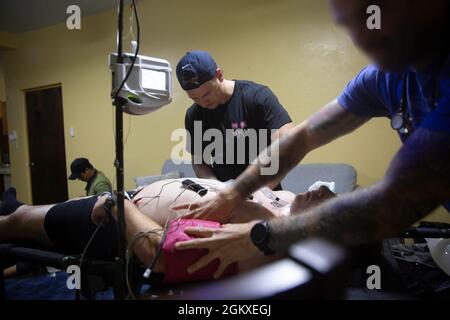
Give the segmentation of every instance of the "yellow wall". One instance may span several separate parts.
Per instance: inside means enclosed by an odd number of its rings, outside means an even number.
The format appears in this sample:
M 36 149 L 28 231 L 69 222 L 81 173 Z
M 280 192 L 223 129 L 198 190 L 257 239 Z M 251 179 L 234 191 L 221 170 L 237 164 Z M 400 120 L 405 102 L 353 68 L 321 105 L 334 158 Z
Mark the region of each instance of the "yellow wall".
M 270 86 L 296 122 L 303 120 L 321 106 L 337 96 L 345 85 L 368 61 L 355 49 L 347 35 L 333 25 L 326 2 L 311 0 L 235 0 L 219 1 L 191 0 L 188 5 L 184 0 L 140 0 L 141 31 L 142 37 L 141 54 L 166 58 L 175 66 L 179 58 L 188 50 L 201 49 L 209 51 L 216 59 L 228 78 L 253 80 Z M 112 179 L 114 173 L 113 162 L 114 151 L 112 118 L 113 112 L 109 98 L 110 88 L 110 74 L 107 64 L 107 55 L 115 49 L 116 9 L 91 17 L 82 17 L 82 31 L 68 31 L 63 24 L 20 35 L 20 49 L 4 52 L 9 124 L 10 131 L 17 130 L 19 138 L 17 146 L 11 146 L 12 182 L 18 188 L 19 197 L 27 201 L 31 199 L 23 89 L 58 83 L 62 83 L 67 166 L 77 156 L 86 156 Z M 131 131 L 126 145 L 125 168 L 127 189 L 133 187 L 132 177 L 159 173 L 164 160 L 169 158 L 171 149 L 175 143 L 169 141 L 173 129 L 183 127 L 185 109 L 191 103 L 179 86 L 174 75 L 174 103 L 152 115 L 131 118 Z M 391 158 L 400 145 L 397 137 L 385 119 L 375 119 L 355 134 L 344 138 L 309 155 L 305 162 L 344 162 L 354 165 L 358 172 L 358 183 L 364 186 L 370 185 L 382 176 Z M 69 195 L 74 196 L 83 194 L 83 184 L 69 182 Z M 70 138 L 68 132 L 70 126 L 75 126 L 76 138 Z M 128 115 L 125 119 L 125 133 L 129 122 Z
M 0 101 L 6 101 L 6 96 L 5 81 L 4 77 L 2 53 L 0 50 Z
M 6 32 L 0 31 L 0 49 L 7 49 L 16 48 L 20 45 L 20 41 L 19 36 L 15 35 L 17 34 L 13 34 Z
M 5 32 L 0 31 L 0 101 L 6 101 L 6 87 L 5 83 L 4 70 L 3 51 L 7 50 L 11 50 L 18 47 L 19 45 L 19 40 L 17 35 Z

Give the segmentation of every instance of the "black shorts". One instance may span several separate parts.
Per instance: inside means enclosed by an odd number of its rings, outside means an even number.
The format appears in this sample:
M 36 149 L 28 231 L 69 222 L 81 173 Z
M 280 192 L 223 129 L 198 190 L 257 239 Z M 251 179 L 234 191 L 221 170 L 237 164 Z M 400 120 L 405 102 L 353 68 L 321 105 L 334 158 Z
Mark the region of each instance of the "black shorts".
M 97 227 L 91 220 L 92 211 L 99 196 L 94 196 L 88 198 L 61 203 L 54 206 L 48 211 L 45 217 L 44 224 L 47 235 L 57 251 L 66 254 L 81 254 L 92 235 Z M 86 254 L 86 258 L 105 260 L 114 260 L 118 253 L 117 244 L 117 227 L 115 222 L 111 219 L 108 223 L 101 227 L 95 236 Z

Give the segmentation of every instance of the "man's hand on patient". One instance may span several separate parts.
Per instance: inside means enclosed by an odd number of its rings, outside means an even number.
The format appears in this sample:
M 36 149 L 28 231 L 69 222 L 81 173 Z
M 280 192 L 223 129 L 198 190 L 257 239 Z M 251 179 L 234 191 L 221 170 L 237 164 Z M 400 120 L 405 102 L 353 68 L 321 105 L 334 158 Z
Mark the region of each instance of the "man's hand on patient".
M 208 249 L 209 252 L 188 268 L 188 273 L 193 273 L 209 264 L 216 259 L 220 260 L 219 266 L 213 276 L 217 279 L 221 276 L 229 265 L 235 262 L 249 259 L 262 254 L 253 244 L 249 236 L 252 226 L 258 222 L 254 221 L 243 224 L 226 224 L 218 229 L 191 227 L 183 231 L 187 234 L 198 238 L 195 239 L 176 243 L 176 250 L 199 249 Z
M 185 203 L 174 206 L 173 207 L 174 210 L 180 210 L 187 209 L 192 210 L 182 217 L 188 218 L 216 221 L 221 223 L 225 223 L 229 222 L 231 215 L 233 211 L 241 202 L 241 198 L 231 193 L 224 190 L 212 198 L 198 201 L 197 203 Z

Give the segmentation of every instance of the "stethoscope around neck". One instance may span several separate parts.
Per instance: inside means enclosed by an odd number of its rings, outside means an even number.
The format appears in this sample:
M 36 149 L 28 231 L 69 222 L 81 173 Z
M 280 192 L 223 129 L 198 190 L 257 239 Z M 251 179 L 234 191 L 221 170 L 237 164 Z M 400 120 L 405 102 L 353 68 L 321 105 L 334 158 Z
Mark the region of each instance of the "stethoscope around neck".
M 392 129 L 396 130 L 400 134 L 406 136 L 410 135 L 414 129 L 412 114 L 410 108 L 408 106 L 407 79 L 408 81 L 407 73 L 403 76 L 402 93 L 402 97 L 400 101 L 400 107 L 397 111 L 391 118 L 391 125 Z M 431 103 L 432 108 L 436 107 L 437 103 L 438 95 L 438 83 L 436 80 L 433 96 Z
M 400 107 L 397 111 L 391 118 L 391 127 L 395 130 L 400 134 L 404 135 L 408 135 L 413 129 L 413 121 L 411 113 L 408 108 L 407 97 L 407 74 L 403 75 L 402 93 L 402 97 L 400 101 Z

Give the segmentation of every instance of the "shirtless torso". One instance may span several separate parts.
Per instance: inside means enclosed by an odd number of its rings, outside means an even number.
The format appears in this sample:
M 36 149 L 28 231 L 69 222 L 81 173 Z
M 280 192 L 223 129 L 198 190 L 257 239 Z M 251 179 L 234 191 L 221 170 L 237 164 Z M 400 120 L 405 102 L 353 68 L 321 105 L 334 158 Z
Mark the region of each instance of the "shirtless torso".
M 171 219 L 179 217 L 189 210 L 175 211 L 171 208 L 176 204 L 185 203 L 190 203 L 194 204 L 198 200 L 212 197 L 226 186 L 224 183 L 216 180 L 195 178 L 189 178 L 209 191 L 202 197 L 194 191 L 183 188 L 182 183 L 185 178 L 177 179 L 161 180 L 138 190 L 133 199 L 133 203 L 138 207 L 140 211 L 162 226 L 164 225 L 167 218 Z M 288 191 L 273 191 L 267 188 L 264 188 L 254 193 L 246 202 L 258 203 L 268 210 L 266 211 L 267 218 L 284 215 L 289 215 L 289 211 L 290 205 L 296 196 Z M 242 222 L 252 220 L 252 212 L 244 211 L 237 208 L 237 213 L 229 223 Z M 261 219 L 261 214 L 255 215 L 255 219 Z

